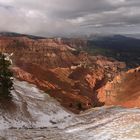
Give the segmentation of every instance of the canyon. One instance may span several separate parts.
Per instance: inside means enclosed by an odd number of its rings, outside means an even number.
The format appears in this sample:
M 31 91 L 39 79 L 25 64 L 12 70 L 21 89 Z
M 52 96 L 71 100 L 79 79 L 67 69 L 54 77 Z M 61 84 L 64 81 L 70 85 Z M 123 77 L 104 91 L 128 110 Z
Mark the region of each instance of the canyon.
M 75 140 L 86 140 L 84 139 L 93 140 L 115 140 L 140 139 L 140 118 L 140 113 L 139 109 L 140 105 L 139 98 L 140 100 L 140 67 L 129 69 L 125 62 L 121 62 L 113 58 L 100 55 L 92 55 L 81 49 L 81 48 L 86 47 L 87 43 L 85 40 L 64 40 L 57 38 L 50 39 L 46 38 L 36 38 L 25 36 L 16 37 L 10 36 L 0 36 L 0 52 L 5 53 L 9 58 L 12 64 L 10 68 L 14 74 L 13 85 L 14 83 L 14 88 L 11 92 L 13 100 L 0 102 L 0 139 L 14 140 L 18 139 L 51 140 L 66 140 L 70 139 Z
M 105 105 L 122 105 L 126 107 L 139 107 L 138 101 L 133 100 L 128 102 L 120 101 L 121 96 L 125 96 L 126 101 L 128 95 L 125 93 L 136 95 L 136 99 L 139 95 L 139 89 L 137 84 L 136 90 L 138 90 L 137 94 L 130 90 L 129 93 L 123 89 L 129 83 L 119 83 L 115 78 L 121 79 L 123 74 L 127 76 L 127 66 L 125 62 L 121 62 L 113 58 L 100 55 L 91 55 L 85 51 L 79 49 L 87 47 L 87 41 L 83 39 L 73 39 L 49 38 L 31 38 L 27 36 L 0 36 L 0 52 L 12 54 L 10 57 L 12 60 L 12 70 L 16 78 L 22 81 L 26 81 L 33 84 L 37 85 L 40 89 L 44 91 L 59 102 L 65 107 L 69 110 L 75 113 L 89 109 L 93 107 L 99 107 Z M 134 84 L 140 82 L 132 80 L 135 82 L 130 85 L 130 89 Z M 130 79 L 135 77 L 133 73 L 131 73 Z M 118 91 L 118 88 L 124 91 L 122 92 Z M 139 80 L 139 74 L 136 79 Z
M 8 54 L 14 53 L 11 57 L 13 64 L 12 69 L 18 79 L 27 81 L 31 83 L 36 84 L 39 88 L 43 90 L 51 96 L 57 99 L 63 106 L 76 113 L 80 112 L 79 111 L 88 109 L 92 107 L 102 106 L 104 103 L 100 102 L 97 97 L 97 90 L 101 88 L 109 79 L 111 80 L 117 73 L 126 67 L 125 63 L 117 61 L 113 59 L 100 56 L 91 56 L 87 53 L 83 51 L 78 52 L 76 49 L 66 43 L 62 40 L 58 39 L 39 39 L 35 40 L 27 37 L 0 37 L 0 52 L 10 53 Z M 79 43 L 82 45 L 81 41 L 75 44 L 76 46 Z

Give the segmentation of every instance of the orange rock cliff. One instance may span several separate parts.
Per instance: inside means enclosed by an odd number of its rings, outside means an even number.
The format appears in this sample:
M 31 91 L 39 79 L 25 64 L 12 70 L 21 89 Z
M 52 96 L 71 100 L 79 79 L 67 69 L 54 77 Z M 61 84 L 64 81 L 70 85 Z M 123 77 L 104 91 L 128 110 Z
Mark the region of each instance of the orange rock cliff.
M 81 110 L 84 110 L 92 107 L 101 106 L 107 103 L 105 99 L 104 101 L 102 94 L 107 94 L 103 91 L 107 82 L 112 80 L 121 70 L 125 68 L 125 64 L 123 62 L 119 62 L 113 59 L 100 56 L 91 56 L 83 51 L 79 52 L 75 49 L 76 45 L 86 45 L 86 42 L 76 42 L 76 44 L 72 43 L 66 43 L 62 40 L 56 39 L 38 39 L 36 40 L 25 37 L 0 37 L 0 52 L 13 53 L 12 59 L 13 63 L 13 68 L 12 68 L 14 72 L 16 77 L 21 80 L 24 80 L 37 85 L 41 89 L 45 91 L 51 96 L 55 98 L 65 107 L 72 111 L 77 113 Z

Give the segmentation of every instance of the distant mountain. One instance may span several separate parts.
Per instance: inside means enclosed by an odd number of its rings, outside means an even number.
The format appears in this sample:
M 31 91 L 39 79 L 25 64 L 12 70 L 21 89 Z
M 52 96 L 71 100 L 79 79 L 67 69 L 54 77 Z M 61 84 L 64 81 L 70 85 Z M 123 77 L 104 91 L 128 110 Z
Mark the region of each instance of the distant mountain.
M 27 37 L 31 39 L 44 39 L 45 37 L 36 36 L 32 35 L 23 34 L 12 32 L 0 32 L 0 36 L 11 37 Z
M 91 40 L 90 38 L 88 41 L 86 51 L 92 54 L 93 55 L 104 55 L 110 57 L 112 57 L 116 59 L 121 61 L 125 61 L 129 68 L 130 67 L 135 67 L 140 65 L 140 39 L 132 38 L 133 37 L 128 37 L 120 35 L 114 35 L 110 36 L 100 36 L 96 37 Z
M 134 38 L 139 39 L 140 39 L 140 33 L 135 33 L 137 34 L 125 34 L 125 36 Z
M 86 39 L 89 40 L 97 40 L 95 39 L 99 40 L 98 39 L 110 38 L 114 39 L 112 38 L 116 38 L 121 39 L 119 38 L 123 39 L 126 38 L 124 39 L 129 38 L 130 39 L 131 38 L 136 39 L 140 39 L 140 33 L 135 33 L 137 34 L 92 34 L 88 36 L 86 36 Z
M 123 50 L 127 51 L 128 49 L 132 51 L 136 51 L 140 49 L 140 39 L 133 38 L 120 35 L 112 35 L 114 36 L 110 36 L 100 37 L 96 38 L 90 41 L 88 41 L 90 46 L 90 44 L 92 44 L 97 45 L 95 46 L 102 47 L 108 49 L 108 48 L 112 49 L 116 49 L 121 51 Z

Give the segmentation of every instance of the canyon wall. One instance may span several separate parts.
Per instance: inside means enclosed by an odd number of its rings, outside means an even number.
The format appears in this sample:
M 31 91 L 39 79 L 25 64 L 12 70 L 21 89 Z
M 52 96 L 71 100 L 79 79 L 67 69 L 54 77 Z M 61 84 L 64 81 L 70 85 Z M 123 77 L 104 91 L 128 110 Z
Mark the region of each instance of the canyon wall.
M 137 67 L 139 68 L 128 70 L 130 71 L 120 73 L 120 74 L 116 76 L 113 80 L 114 81 L 109 82 L 103 87 L 99 90 L 99 92 L 98 97 L 100 101 L 105 103 L 107 105 L 120 105 L 124 107 L 140 107 L 140 101 L 139 103 L 140 97 L 140 67 Z
M 76 50 L 74 49 L 69 47 L 68 45 L 64 44 L 58 40 L 56 39 L 40 39 L 36 40 L 30 39 L 26 37 L 0 37 L 0 51 L 3 52 L 14 53 L 13 58 L 13 60 L 15 64 L 23 62 L 34 63 L 41 65 L 46 68 L 63 67 L 69 67 L 78 60 L 74 54 L 72 52 Z
M 119 62 L 111 58 L 107 58 L 102 56 L 91 56 L 83 51 L 75 50 L 76 46 L 79 47 L 82 45 L 86 45 L 86 43 L 79 40 L 74 44 L 75 41 L 70 43 L 64 41 L 60 39 L 31 39 L 27 37 L 0 37 L 0 51 L 7 53 L 13 53 L 13 56 L 11 56 L 13 63 L 13 71 L 18 79 L 27 81 L 31 83 L 36 84 L 39 88 L 44 90 L 48 94 L 57 99 L 63 106 L 76 113 L 82 110 L 88 109 L 92 107 L 100 106 L 104 105 L 105 102 L 100 101 L 98 97 L 98 90 L 102 88 L 107 82 L 112 80 L 119 72 L 125 68 L 125 64 L 123 62 Z

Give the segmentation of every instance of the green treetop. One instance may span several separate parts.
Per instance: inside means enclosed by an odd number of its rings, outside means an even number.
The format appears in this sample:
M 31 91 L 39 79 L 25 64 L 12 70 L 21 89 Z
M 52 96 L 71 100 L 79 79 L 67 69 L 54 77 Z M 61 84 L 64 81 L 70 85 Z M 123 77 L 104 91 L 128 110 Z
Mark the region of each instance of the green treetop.
M 0 99 L 11 99 L 12 95 L 11 97 L 11 93 L 10 93 L 13 88 L 13 84 L 12 79 L 13 74 L 9 68 L 11 64 L 9 60 L 7 60 L 5 55 L 1 53 L 0 54 Z

